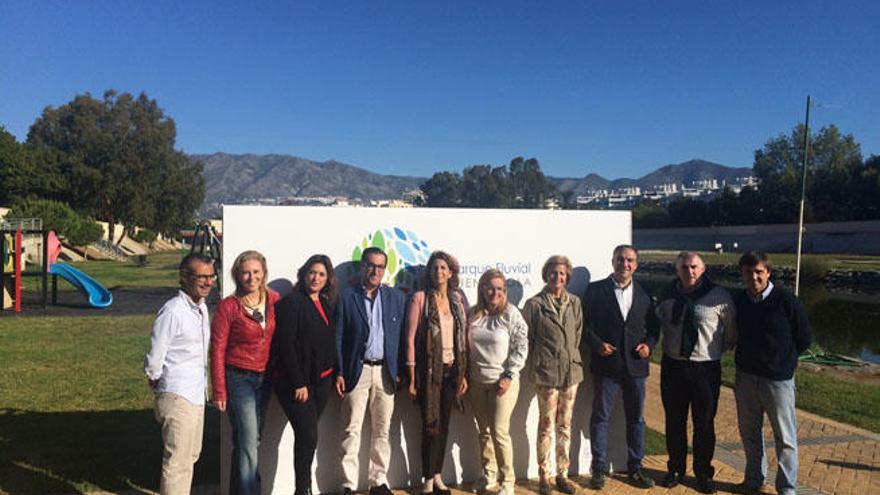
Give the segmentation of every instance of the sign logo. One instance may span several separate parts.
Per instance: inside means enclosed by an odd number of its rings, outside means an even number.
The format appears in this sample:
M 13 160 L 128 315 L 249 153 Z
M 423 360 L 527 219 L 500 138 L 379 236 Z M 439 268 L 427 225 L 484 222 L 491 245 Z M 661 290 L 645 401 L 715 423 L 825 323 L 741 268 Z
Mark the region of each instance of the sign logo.
M 404 290 L 413 289 L 417 284 L 430 255 L 429 245 L 412 231 L 397 227 L 390 228 L 380 228 L 364 237 L 353 249 L 351 259 L 353 268 L 358 269 L 360 260 L 364 250 L 370 247 L 377 247 L 383 250 L 388 257 L 383 283 L 400 288 Z

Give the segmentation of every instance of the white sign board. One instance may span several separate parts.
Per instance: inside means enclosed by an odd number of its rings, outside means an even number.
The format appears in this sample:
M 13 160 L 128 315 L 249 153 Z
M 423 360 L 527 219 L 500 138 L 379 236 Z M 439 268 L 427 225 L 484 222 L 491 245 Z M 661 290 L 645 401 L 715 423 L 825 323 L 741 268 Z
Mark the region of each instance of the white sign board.
M 355 263 L 366 246 L 381 245 L 389 256 L 386 281 L 407 290 L 420 279 L 420 270 L 433 250 L 443 250 L 455 256 L 461 264 L 460 283 L 469 301 L 476 301 L 477 280 L 486 268 L 498 268 L 508 277 L 509 299 L 519 307 L 542 288 L 541 268 L 548 257 L 559 253 L 569 257 L 575 268 L 568 290 L 581 297 L 589 281 L 606 277 L 611 271 L 612 248 L 631 241 L 630 212 L 523 210 L 339 208 L 319 207 L 225 206 L 223 212 L 223 292 L 225 297 L 235 290 L 228 267 L 240 252 L 253 249 L 267 256 L 270 285 L 283 294 L 291 289 L 297 269 L 311 254 L 328 254 L 337 268 L 341 285 L 356 276 Z M 260 452 L 263 493 L 290 493 L 293 489 L 293 433 L 274 397 L 266 418 Z M 418 408 L 400 391 L 396 401 L 391 433 L 392 455 L 388 482 L 395 488 L 420 483 L 420 418 Z M 476 480 L 480 475 L 479 447 L 473 414 L 465 408 L 465 413 L 453 413 L 448 450 L 452 455 L 444 465 L 444 478 L 448 483 Z M 523 380 L 511 424 L 517 479 L 537 477 L 535 442 L 537 427 L 537 403 L 532 385 Z M 332 398 L 320 421 L 313 491 L 317 493 L 339 492 L 339 400 Z M 589 421 L 593 385 L 587 371 L 576 402 L 572 432 L 571 473 L 589 473 L 590 460 Z M 618 403 L 611 425 L 609 455 L 613 465 L 625 466 L 623 414 Z M 227 490 L 231 449 L 228 419 L 222 418 L 221 485 L 224 494 Z M 370 429 L 368 420 L 362 432 L 360 489 L 366 489 Z

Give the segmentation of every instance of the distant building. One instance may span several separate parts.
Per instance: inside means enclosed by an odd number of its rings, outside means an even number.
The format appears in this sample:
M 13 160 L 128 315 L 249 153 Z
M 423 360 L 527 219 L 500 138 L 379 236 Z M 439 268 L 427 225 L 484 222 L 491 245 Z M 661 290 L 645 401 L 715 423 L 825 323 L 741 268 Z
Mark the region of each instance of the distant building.
M 634 206 L 639 200 L 669 201 L 677 197 L 708 199 L 722 191 L 724 187 L 729 187 L 737 194 L 746 186 L 756 188 L 758 183 L 757 179 L 753 177 L 736 178 L 732 185 L 723 181 L 719 184 L 718 179 L 705 179 L 693 181 L 689 186 L 677 183 L 667 183 L 656 185 L 644 191 L 639 187 L 635 186 L 609 190 L 605 189 L 588 190 L 586 194 L 578 196 L 576 200 L 577 206 L 582 208 L 597 207 L 616 209 L 622 209 Z

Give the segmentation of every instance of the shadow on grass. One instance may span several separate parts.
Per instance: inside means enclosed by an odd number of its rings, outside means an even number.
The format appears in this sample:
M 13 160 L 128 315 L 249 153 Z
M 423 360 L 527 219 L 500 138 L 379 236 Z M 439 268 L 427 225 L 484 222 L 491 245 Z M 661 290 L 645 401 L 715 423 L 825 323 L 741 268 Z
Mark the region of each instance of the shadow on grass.
M 151 410 L 46 413 L 6 409 L 0 411 L 0 489 L 13 495 L 82 493 L 97 490 L 110 490 L 158 491 L 162 450 L 160 431 Z M 215 484 L 219 481 L 219 413 L 208 407 L 202 455 L 195 468 L 194 485 Z

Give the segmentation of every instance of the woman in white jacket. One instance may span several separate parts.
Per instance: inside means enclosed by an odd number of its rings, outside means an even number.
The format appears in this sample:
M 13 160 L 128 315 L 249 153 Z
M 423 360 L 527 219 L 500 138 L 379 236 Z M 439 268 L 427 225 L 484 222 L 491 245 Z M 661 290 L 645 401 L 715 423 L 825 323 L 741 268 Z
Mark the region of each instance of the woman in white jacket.
M 513 451 L 509 432 L 510 420 L 519 393 L 519 373 L 525 364 L 528 351 L 528 327 L 518 309 L 507 301 L 507 287 L 504 275 L 499 270 L 489 269 L 481 276 L 478 286 L 478 300 L 469 317 L 470 367 L 470 387 L 467 393 L 478 424 L 483 475 L 473 487 L 480 494 L 501 484 L 499 495 L 514 495 Z

